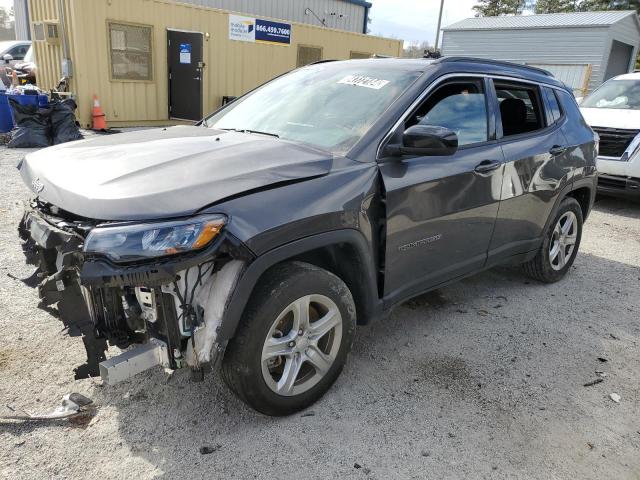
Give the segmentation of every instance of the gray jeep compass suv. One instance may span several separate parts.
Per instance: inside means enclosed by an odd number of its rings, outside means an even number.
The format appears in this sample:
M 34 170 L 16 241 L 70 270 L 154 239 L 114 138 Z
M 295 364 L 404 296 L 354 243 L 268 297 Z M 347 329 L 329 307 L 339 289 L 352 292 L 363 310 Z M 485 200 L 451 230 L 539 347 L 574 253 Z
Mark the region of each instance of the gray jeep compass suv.
M 248 405 L 271 416 L 289 414 L 310 405 L 328 390 L 344 367 L 356 330 L 407 299 L 498 264 L 523 264 L 525 273 L 545 283 L 561 280 L 574 262 L 596 189 L 597 139 L 583 119 L 570 91 L 547 72 L 526 66 L 465 58 L 434 60 L 374 59 L 316 63 L 280 76 L 222 108 L 196 125 L 138 131 L 56 146 L 27 155 L 19 167 L 25 182 L 36 193 L 20 225 L 24 253 L 37 268 L 41 306 L 59 316 L 73 335 L 81 335 L 87 351 L 87 363 L 74 369 L 77 378 L 100 374 L 109 384 L 156 365 L 191 368 L 197 378 L 218 361 L 228 386 Z M 127 350 L 106 359 L 108 345 Z

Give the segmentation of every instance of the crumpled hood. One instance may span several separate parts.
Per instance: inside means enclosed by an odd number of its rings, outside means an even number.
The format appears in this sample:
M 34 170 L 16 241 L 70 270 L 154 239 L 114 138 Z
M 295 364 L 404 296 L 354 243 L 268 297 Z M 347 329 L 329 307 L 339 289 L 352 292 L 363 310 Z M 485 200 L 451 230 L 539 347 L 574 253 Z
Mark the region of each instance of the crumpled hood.
M 330 153 L 264 135 L 212 130 L 208 128 L 189 126 L 180 126 L 163 129 L 151 129 L 104 136 L 47 148 L 27 155 L 19 168 L 25 184 L 43 200 L 79 216 L 103 220 L 132 220 L 174 217 L 192 214 L 206 206 L 237 194 L 279 183 L 304 179 L 327 174 L 332 166 L 332 157 Z
M 622 129 L 636 129 L 640 130 L 640 110 L 624 109 L 594 108 L 581 108 L 582 114 L 588 124 L 592 127 L 602 127 Z

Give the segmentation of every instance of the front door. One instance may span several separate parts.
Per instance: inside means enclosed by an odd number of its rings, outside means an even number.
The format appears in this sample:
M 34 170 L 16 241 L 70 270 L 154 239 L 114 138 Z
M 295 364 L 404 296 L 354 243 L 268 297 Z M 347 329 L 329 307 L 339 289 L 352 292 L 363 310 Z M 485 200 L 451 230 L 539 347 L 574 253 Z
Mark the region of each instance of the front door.
M 446 127 L 458 134 L 459 150 L 452 156 L 428 156 L 408 158 L 381 159 L 380 167 L 386 192 L 387 224 L 385 271 L 385 295 L 387 303 L 392 304 L 442 283 L 483 267 L 497 215 L 503 174 L 503 154 L 495 139 L 495 124 L 492 105 L 488 100 L 486 80 L 479 78 L 455 78 L 437 87 L 416 110 L 408 116 L 401 129 L 417 124 L 422 124 Z
M 169 118 L 198 121 L 202 118 L 202 96 L 203 56 L 203 33 L 167 30 L 168 46 L 169 105 Z

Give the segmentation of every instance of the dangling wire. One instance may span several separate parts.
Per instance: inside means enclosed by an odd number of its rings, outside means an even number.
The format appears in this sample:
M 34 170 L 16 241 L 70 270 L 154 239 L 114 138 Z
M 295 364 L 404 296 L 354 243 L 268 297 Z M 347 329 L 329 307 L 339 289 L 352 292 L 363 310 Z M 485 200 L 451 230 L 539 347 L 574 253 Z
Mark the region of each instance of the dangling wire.
M 189 323 L 186 325 L 191 333 L 191 342 L 194 354 L 196 364 L 195 368 L 199 368 L 199 361 L 195 345 L 195 324 L 193 319 L 197 314 L 193 302 L 196 292 L 197 287 L 202 285 L 203 278 L 212 273 L 215 266 L 214 260 L 211 260 L 198 265 L 198 273 L 196 281 L 189 292 L 188 278 L 191 267 L 185 270 L 184 279 L 185 286 L 182 295 L 179 289 L 177 282 L 173 281 L 174 289 L 180 303 L 181 314 L 180 312 L 177 321 L 184 321 Z

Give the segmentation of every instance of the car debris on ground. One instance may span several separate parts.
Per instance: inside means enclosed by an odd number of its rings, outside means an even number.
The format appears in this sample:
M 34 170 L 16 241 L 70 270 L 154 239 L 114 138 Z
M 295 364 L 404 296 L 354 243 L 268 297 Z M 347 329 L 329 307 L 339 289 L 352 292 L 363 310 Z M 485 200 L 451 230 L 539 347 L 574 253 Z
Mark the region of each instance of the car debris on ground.
M 604 381 L 602 378 L 598 378 L 598 379 L 593 380 L 584 384 L 583 386 L 586 387 L 588 387 L 596 385 L 603 382 Z
M 52 421 L 68 419 L 87 413 L 91 408 L 93 401 L 84 395 L 77 393 L 71 393 L 64 396 L 62 400 L 61 405 L 48 412 L 38 414 L 34 414 L 24 411 L 20 413 L 15 409 L 7 405 L 7 408 L 13 413 L 4 415 L 0 415 L 0 421 Z

